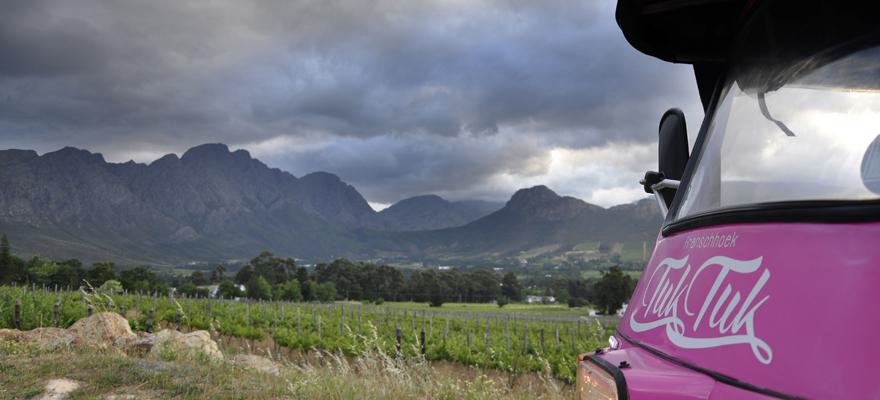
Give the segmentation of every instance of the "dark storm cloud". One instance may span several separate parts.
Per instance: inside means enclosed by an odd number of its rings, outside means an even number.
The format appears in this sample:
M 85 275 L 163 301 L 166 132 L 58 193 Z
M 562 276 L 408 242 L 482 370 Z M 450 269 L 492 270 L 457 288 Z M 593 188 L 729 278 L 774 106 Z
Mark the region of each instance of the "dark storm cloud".
M 53 2 L 11 0 L 0 3 L 0 138 L 7 146 L 49 151 L 69 145 L 103 152 L 109 160 L 124 161 L 127 156 L 148 162 L 166 152 L 182 153 L 186 148 L 210 141 L 252 149 L 255 156 L 298 175 L 320 169 L 340 174 L 372 200 L 386 202 L 428 192 L 499 197 L 511 189 L 493 187 L 490 180 L 501 175 L 529 177 L 548 173 L 548 154 L 553 147 L 584 149 L 621 141 L 643 143 L 655 140 L 659 115 L 684 97 L 686 111 L 696 110 L 692 75 L 637 53 L 627 45 L 613 20 L 613 3 L 594 1 L 389 1 L 337 0 L 244 2 L 238 0 L 197 2 L 157 1 L 112 2 L 81 0 Z M 280 151 L 262 145 L 279 142 L 297 144 Z

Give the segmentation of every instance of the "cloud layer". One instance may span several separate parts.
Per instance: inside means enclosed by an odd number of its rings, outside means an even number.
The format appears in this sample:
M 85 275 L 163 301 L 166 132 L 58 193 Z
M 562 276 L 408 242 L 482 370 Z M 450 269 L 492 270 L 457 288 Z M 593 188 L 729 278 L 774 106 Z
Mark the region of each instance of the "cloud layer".
M 702 115 L 690 67 L 665 64 L 636 52 L 625 42 L 613 19 L 614 5 L 607 1 L 429 0 L 415 2 L 334 0 L 255 2 L 225 0 L 193 2 L 159 1 L 112 2 L 81 0 L 62 2 L 9 0 L 0 4 L 0 137 L 7 148 L 30 148 L 42 153 L 69 145 L 103 153 L 108 160 L 150 162 L 169 152 L 179 153 L 204 142 L 221 142 L 250 150 L 255 157 L 299 176 L 317 169 L 337 173 L 374 203 L 392 203 L 414 195 L 435 193 L 452 200 L 475 198 L 504 201 L 518 188 L 539 184 L 606 206 L 641 198 L 637 178 L 655 164 L 657 122 L 667 107 L 683 107 L 695 132 Z

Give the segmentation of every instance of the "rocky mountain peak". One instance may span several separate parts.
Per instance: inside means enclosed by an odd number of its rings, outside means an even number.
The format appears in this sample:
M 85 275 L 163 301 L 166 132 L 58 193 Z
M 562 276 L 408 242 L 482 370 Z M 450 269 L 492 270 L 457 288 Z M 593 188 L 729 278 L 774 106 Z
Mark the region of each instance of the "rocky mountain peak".
M 562 198 L 544 185 L 540 185 L 530 188 L 519 189 L 511 198 L 506 205 L 505 208 L 511 211 L 526 209 L 533 206 L 557 201 Z
M 220 143 L 212 143 L 210 144 L 204 144 L 191 148 L 184 153 L 181 159 L 185 164 L 195 162 L 204 158 L 227 157 L 230 153 L 227 145 Z
M 106 164 L 102 154 L 98 153 L 92 153 L 88 151 L 72 147 L 67 147 L 54 152 L 46 153 L 42 156 L 47 160 L 50 161 L 66 163 L 73 162 L 78 162 L 94 164 Z
M 515 193 L 503 209 L 506 213 L 515 214 L 528 219 L 550 221 L 556 221 L 573 218 L 579 215 L 602 210 L 602 208 L 568 196 L 560 196 L 545 186 L 541 185 L 520 190 Z

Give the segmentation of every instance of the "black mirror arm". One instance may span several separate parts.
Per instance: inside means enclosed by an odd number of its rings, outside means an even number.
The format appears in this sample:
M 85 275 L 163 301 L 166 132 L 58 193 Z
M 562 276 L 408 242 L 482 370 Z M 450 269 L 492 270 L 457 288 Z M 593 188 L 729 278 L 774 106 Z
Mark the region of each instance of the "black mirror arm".
M 775 123 L 787 136 L 792 137 L 797 136 L 782 122 L 773 118 L 770 114 L 766 104 L 765 97 L 765 93 L 762 92 L 757 94 L 759 107 L 764 117 L 769 120 Z

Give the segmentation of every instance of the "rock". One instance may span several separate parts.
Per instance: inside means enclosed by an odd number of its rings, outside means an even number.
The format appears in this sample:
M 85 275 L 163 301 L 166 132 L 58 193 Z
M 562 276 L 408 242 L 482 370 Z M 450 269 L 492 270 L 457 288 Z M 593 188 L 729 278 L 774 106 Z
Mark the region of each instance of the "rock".
M 126 349 L 134 345 L 137 340 L 139 340 L 139 336 L 135 334 L 123 334 L 109 343 L 113 346 L 122 349 Z
M 78 389 L 80 385 L 79 382 L 67 379 L 55 379 L 48 382 L 45 388 L 46 392 L 39 400 L 58 400 L 66 398 L 69 393 Z
M 277 376 L 279 374 L 279 370 L 276 364 L 272 361 L 264 357 L 255 355 L 236 355 L 231 362 L 248 367 L 249 367 L 261 372 Z
M 48 327 L 43 328 L 37 328 L 30 331 L 20 332 L 19 341 L 27 343 L 35 343 L 39 347 L 46 350 L 53 350 L 61 347 L 74 346 L 80 344 L 81 338 L 76 334 L 60 328 Z
M 124 335 L 133 335 L 128 322 L 125 318 L 114 312 L 101 312 L 86 318 L 81 319 L 68 328 L 68 331 L 78 334 L 82 339 L 82 343 L 86 345 L 98 347 L 106 347 L 115 340 Z
M 165 329 L 147 336 L 136 341 L 133 345 L 137 352 L 143 354 L 150 353 L 157 354 L 161 350 L 160 346 L 166 345 L 166 343 L 172 343 L 177 340 L 178 337 L 183 335 L 176 331 Z M 158 349 L 154 352 L 152 349 Z
M 169 347 L 175 351 L 181 352 L 202 351 L 209 356 L 215 359 L 222 359 L 223 357 L 216 342 L 213 341 L 207 331 L 198 331 L 185 334 L 172 330 L 166 329 L 142 339 L 136 341 L 134 345 L 138 351 L 153 354 L 158 356 L 163 350 Z
M 14 329 L 0 329 L 0 340 L 11 341 L 18 341 L 21 331 Z

